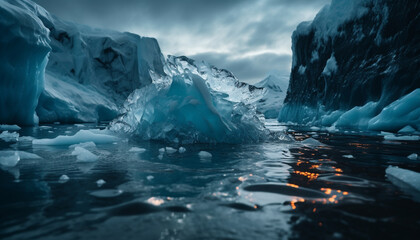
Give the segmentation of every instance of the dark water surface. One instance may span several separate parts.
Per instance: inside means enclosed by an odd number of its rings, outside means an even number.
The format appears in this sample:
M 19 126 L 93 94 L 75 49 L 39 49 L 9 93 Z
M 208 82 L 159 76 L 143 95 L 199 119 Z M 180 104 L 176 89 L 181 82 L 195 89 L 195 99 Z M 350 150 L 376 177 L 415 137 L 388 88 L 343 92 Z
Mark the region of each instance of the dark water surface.
M 164 154 L 160 159 L 158 149 L 171 145 L 155 142 L 139 142 L 134 139 L 122 140 L 116 144 L 97 145 L 93 151 L 100 159 L 93 163 L 77 163 L 68 146 L 33 146 L 29 143 L 0 143 L 0 149 L 18 149 L 39 155 L 42 159 L 29 160 L 23 159 L 14 167 L 1 167 L 0 172 L 0 239 L 417 239 L 420 234 L 420 203 L 416 201 L 419 195 L 415 190 L 394 185 L 384 174 L 389 164 L 420 172 L 420 160 L 411 160 L 406 157 L 412 153 L 420 153 L 420 142 L 403 142 L 384 141 L 383 137 L 368 133 L 351 134 L 304 131 L 289 129 L 288 133 L 299 141 L 312 136 L 326 146 L 301 145 L 285 141 L 274 141 L 257 144 L 233 145 L 187 145 L 185 153 Z M 21 136 L 32 136 L 36 138 L 51 138 L 61 134 L 73 134 L 82 128 L 87 129 L 95 126 L 52 125 L 51 129 L 27 128 L 19 131 Z M 212 154 L 212 158 L 199 158 L 198 151 L 206 151 Z M 130 147 L 139 147 L 147 149 L 144 153 L 129 152 Z M 59 179 L 64 173 L 71 179 L 61 184 Z M 96 182 L 101 178 L 107 182 L 99 188 Z M 280 126 L 270 126 L 274 129 L 284 129 Z M 351 154 L 353 158 L 343 157 Z

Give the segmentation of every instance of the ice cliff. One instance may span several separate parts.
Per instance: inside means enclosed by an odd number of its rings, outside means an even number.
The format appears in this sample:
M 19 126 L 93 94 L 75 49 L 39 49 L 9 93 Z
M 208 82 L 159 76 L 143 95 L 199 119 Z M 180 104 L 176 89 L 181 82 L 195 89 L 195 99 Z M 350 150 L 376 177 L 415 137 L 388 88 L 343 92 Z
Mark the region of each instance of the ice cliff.
M 397 131 L 407 125 L 420 130 L 420 98 L 419 94 L 420 82 L 420 33 L 420 2 L 408 0 L 401 1 L 381 0 L 358 0 L 350 1 L 332 0 L 331 4 L 326 6 L 320 11 L 312 22 L 301 23 L 294 32 L 292 38 L 293 59 L 290 84 L 284 104 L 280 111 L 279 121 L 306 124 L 376 130 Z
M 125 104 L 125 113 L 111 124 L 111 129 L 117 131 L 123 131 L 134 134 L 145 140 L 160 140 L 184 144 L 206 142 L 224 142 L 228 143 L 255 142 L 265 139 L 268 133 L 262 121 L 256 111 L 256 107 L 252 103 L 255 99 L 255 95 L 260 95 L 262 90 L 240 82 L 228 71 L 215 68 L 203 62 L 199 63 L 185 57 L 176 57 L 170 56 L 165 65 L 165 75 L 153 75 L 153 83 L 132 93 Z
M 0 123 L 17 123 L 23 125 L 30 125 L 38 122 L 38 116 L 40 122 L 91 122 L 103 120 L 111 120 L 119 114 L 119 109 L 130 93 L 136 89 L 151 83 L 150 71 L 163 75 L 163 68 L 164 60 L 156 39 L 143 37 L 129 33 L 123 33 L 100 29 L 94 29 L 89 27 L 63 21 L 51 15 L 43 8 L 28 0 L 6 0 L 0 2 L 0 27 L 1 31 L 0 42 L 2 66 L 0 66 L 0 82 L 1 86 L 0 105 Z
M 111 120 L 117 116 L 119 109 L 130 93 L 152 82 L 148 71 L 163 73 L 163 57 L 156 39 L 143 37 L 130 33 L 123 33 L 100 29 L 96 29 L 63 21 L 45 12 L 38 15 L 50 32 L 51 45 L 52 49 L 46 71 L 45 90 L 41 96 L 37 111 L 41 122 L 93 122 L 99 120 Z
M 38 99 L 43 89 L 45 67 L 48 60 L 48 55 L 51 49 L 49 43 L 49 31 L 36 15 L 37 9 L 23 2 L 11 0 L 0 1 L 0 104 L 0 123 L 26 125 L 36 124 L 38 120 L 35 110 L 38 103 Z

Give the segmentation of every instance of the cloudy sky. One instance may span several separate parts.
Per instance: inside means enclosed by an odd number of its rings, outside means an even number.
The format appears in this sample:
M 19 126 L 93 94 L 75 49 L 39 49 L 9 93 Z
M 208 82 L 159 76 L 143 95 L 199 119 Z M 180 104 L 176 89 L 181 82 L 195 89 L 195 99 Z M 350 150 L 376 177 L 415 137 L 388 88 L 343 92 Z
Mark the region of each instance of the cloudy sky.
M 241 81 L 254 82 L 261 80 L 273 71 L 283 75 L 289 75 L 291 64 L 291 35 L 293 31 L 300 22 L 312 20 L 316 14 L 329 0 L 184 0 L 34 0 L 52 13 L 64 19 L 96 27 L 132 32 L 144 36 L 156 37 L 164 54 L 183 55 L 199 60 L 204 60 L 215 66 L 231 70 Z

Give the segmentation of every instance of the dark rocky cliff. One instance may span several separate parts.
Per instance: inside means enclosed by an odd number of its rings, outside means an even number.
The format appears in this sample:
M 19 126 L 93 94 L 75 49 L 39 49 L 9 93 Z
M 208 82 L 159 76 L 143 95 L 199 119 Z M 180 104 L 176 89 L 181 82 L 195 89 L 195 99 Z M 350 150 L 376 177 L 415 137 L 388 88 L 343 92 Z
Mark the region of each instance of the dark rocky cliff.
M 324 124 L 320 120 L 322 116 L 337 110 L 344 112 L 356 106 L 362 106 L 371 101 L 377 103 L 372 115 L 379 114 L 385 106 L 420 87 L 420 0 L 404 0 L 400 1 L 384 0 L 340 1 L 333 0 L 331 4 L 320 11 L 313 22 L 300 24 L 292 36 L 293 46 L 293 63 L 287 96 L 278 119 L 285 122 L 289 121 L 301 123 L 317 123 L 322 125 L 331 125 L 334 121 L 324 121 Z

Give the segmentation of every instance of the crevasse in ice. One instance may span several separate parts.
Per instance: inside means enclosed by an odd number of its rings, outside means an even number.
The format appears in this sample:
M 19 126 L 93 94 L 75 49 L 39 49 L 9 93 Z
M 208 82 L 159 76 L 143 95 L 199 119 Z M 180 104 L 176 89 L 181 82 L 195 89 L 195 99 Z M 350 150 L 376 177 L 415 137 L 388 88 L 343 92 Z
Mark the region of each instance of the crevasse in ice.
M 257 115 L 255 106 L 251 104 L 254 93 L 248 85 L 241 83 L 227 71 L 214 68 L 204 63 L 197 63 L 185 57 L 173 57 L 169 56 L 165 68 L 166 76 L 152 74 L 153 84 L 137 90 L 132 93 L 125 104 L 126 112 L 111 124 L 111 130 L 122 131 L 135 134 L 145 140 L 160 140 L 183 143 L 212 142 L 226 142 L 231 143 L 260 141 L 267 136 L 267 132 L 262 121 L 263 116 Z
M 23 1 L 11 0 L 0 1 L 0 82 L 0 123 L 6 123 L 24 125 L 30 125 L 38 123 L 38 118 L 35 112 L 39 96 L 43 90 L 45 69 L 48 59 L 48 54 L 50 50 L 48 35 L 49 31 L 43 24 L 35 14 L 36 9 L 32 6 Z

